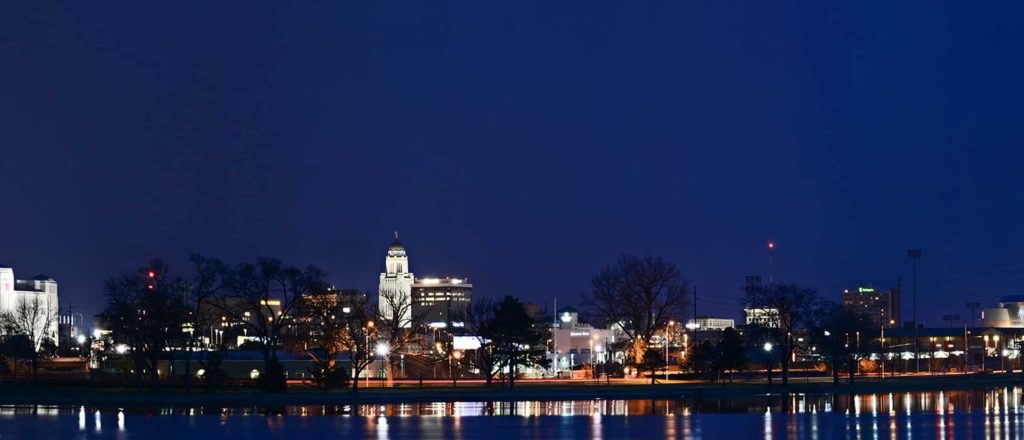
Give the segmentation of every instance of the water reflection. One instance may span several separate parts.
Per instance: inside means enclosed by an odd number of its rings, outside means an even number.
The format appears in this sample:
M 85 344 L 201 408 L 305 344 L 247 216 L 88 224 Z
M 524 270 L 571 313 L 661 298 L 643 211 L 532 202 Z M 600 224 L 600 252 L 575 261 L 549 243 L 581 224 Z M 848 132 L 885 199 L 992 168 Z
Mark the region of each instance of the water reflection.
M 862 394 L 807 394 L 771 395 L 725 399 L 517 401 L 442 402 L 341 405 L 299 405 L 239 408 L 195 407 L 111 408 L 83 406 L 0 406 L 0 424 L 24 427 L 26 435 L 11 438 L 38 438 L 31 433 L 57 425 L 87 436 L 112 435 L 103 429 L 103 421 L 118 428 L 114 433 L 140 438 L 163 438 L 179 426 L 230 431 L 243 424 L 249 432 L 290 432 L 322 429 L 353 433 L 353 437 L 385 439 L 427 437 L 456 438 L 478 438 L 489 433 L 495 438 L 517 438 L 539 434 L 551 437 L 621 438 L 626 437 L 663 438 L 720 437 L 727 433 L 744 438 L 755 432 L 766 439 L 779 438 L 954 438 L 958 437 L 1017 438 L 1024 436 L 1024 416 L 1020 388 L 999 388 L 987 390 Z M 146 435 L 145 431 L 163 423 L 172 427 Z
M 232 416 L 333 416 L 394 417 L 553 416 L 618 416 L 651 415 L 672 416 L 709 413 L 787 414 L 824 413 L 846 414 L 869 420 L 882 416 L 893 417 L 918 413 L 929 413 L 943 419 L 952 414 L 978 412 L 986 415 L 993 425 L 1010 423 L 1008 417 L 1022 412 L 1022 388 L 996 388 L 998 389 L 864 394 L 801 394 L 724 398 L 681 399 L 673 400 L 660 399 L 536 401 L 498 401 L 434 402 L 342 405 L 298 405 L 243 407 L 213 407 L 207 406 L 185 407 L 144 407 L 110 408 L 79 406 L 69 407 L 49 405 L 0 405 L 0 417 L 25 415 L 46 416 L 75 415 L 84 424 L 87 411 L 93 412 L 97 423 L 103 410 L 120 420 L 126 415 L 168 416 L 172 415 L 195 416 L 209 415 Z

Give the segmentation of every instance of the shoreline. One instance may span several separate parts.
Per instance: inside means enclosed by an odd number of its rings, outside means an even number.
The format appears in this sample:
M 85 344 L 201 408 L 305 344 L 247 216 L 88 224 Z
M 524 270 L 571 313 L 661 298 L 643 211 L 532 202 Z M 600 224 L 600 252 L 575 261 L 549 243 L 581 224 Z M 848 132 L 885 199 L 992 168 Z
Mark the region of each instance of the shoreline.
M 186 393 L 182 390 L 157 391 L 82 387 L 17 385 L 0 383 L 0 405 L 72 405 L 135 407 L 191 406 L 240 407 L 260 406 L 267 407 L 298 405 L 375 404 L 474 401 L 491 401 L 625 399 L 686 399 L 738 399 L 772 395 L 807 394 L 843 394 L 959 390 L 1022 385 L 1024 376 L 1004 374 L 982 375 L 958 375 L 887 378 L 859 378 L 852 387 L 842 382 L 838 387 L 828 383 L 807 383 L 791 380 L 789 385 L 757 383 L 714 384 L 704 383 L 686 383 L 647 385 L 631 384 L 594 385 L 590 384 L 568 385 L 548 385 L 540 384 L 522 385 L 513 390 L 484 386 L 362 389 L 357 393 L 347 390 L 320 391 L 308 388 L 295 389 L 282 393 L 265 393 L 255 390 Z

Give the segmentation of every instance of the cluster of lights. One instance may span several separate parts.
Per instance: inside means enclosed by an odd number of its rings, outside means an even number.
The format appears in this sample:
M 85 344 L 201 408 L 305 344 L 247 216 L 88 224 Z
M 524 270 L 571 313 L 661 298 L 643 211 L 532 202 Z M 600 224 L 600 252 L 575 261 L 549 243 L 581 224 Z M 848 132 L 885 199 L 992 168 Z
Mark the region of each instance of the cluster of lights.
M 432 285 L 437 284 L 441 284 L 442 282 L 446 282 L 452 284 L 461 284 L 466 280 L 458 278 L 448 278 L 444 279 L 434 278 L 426 278 L 418 280 L 420 284 L 430 284 Z

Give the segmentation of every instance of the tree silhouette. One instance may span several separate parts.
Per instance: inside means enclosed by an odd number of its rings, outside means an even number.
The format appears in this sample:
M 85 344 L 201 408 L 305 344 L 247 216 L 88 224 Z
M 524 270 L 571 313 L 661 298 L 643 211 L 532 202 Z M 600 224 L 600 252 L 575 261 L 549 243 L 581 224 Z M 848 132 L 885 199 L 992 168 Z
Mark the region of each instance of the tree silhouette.
M 50 331 L 51 327 L 56 320 L 55 310 L 48 304 L 45 295 L 30 295 L 17 301 L 14 310 L 0 314 L 0 326 L 3 330 L 5 335 L 19 335 L 24 337 L 28 344 L 33 377 L 33 381 L 38 379 L 39 360 L 45 342 L 52 341 L 56 335 L 52 335 Z
M 172 343 L 181 341 L 183 324 L 187 321 L 187 308 L 184 301 L 187 285 L 182 279 L 171 276 L 166 265 L 161 260 L 153 260 L 148 266 L 108 280 L 105 287 L 107 305 L 100 317 L 111 332 L 115 342 L 127 344 L 134 367 L 136 388 L 141 388 L 143 371 L 148 371 L 153 389 L 159 388 L 158 362 L 165 356 Z
M 648 345 L 655 334 L 663 331 L 670 320 L 685 314 L 688 287 L 675 265 L 657 257 L 647 257 L 641 258 L 627 255 L 621 257 L 612 265 L 604 268 L 591 278 L 592 291 L 584 296 L 587 312 L 603 320 L 607 327 L 618 326 L 629 340 L 629 350 L 634 364 L 642 362 Z
M 767 333 L 774 341 L 778 348 L 779 352 L 778 358 L 782 368 L 782 381 L 784 385 L 788 384 L 790 364 L 791 359 L 796 347 L 794 334 L 796 330 L 809 326 L 813 321 L 819 300 L 816 290 L 793 284 L 769 284 L 751 286 L 747 289 L 744 303 L 747 307 L 773 310 L 777 312 L 767 313 L 768 321 L 764 326 Z

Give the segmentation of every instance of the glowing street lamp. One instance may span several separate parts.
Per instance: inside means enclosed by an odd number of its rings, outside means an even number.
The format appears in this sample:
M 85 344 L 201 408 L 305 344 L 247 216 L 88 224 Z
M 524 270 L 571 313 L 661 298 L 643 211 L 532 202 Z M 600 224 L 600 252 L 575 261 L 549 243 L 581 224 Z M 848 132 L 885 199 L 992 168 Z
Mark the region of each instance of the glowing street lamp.
M 390 350 L 390 346 L 385 342 L 381 342 L 376 345 L 376 352 L 380 355 L 382 364 L 380 369 L 383 370 L 385 366 L 385 357 L 389 354 Z M 381 387 L 385 386 L 384 385 L 383 380 L 381 383 Z
M 773 344 L 770 342 L 765 342 L 763 346 L 764 351 L 767 352 L 771 352 L 773 348 Z

